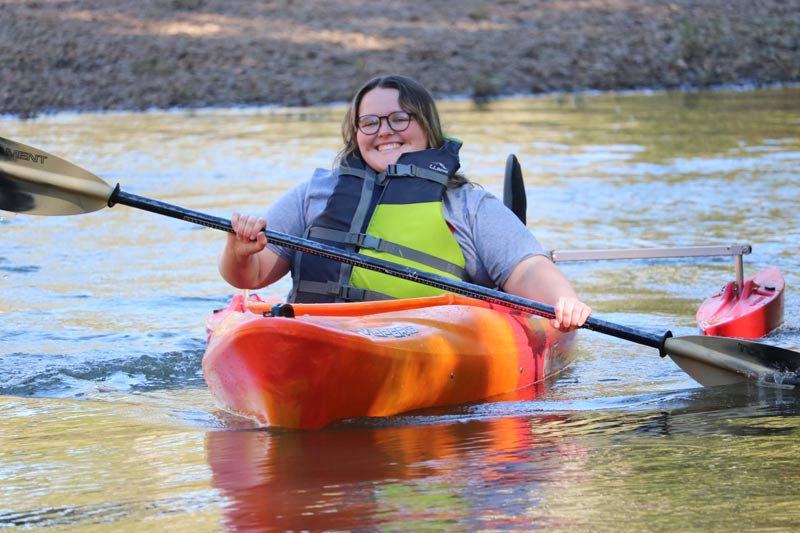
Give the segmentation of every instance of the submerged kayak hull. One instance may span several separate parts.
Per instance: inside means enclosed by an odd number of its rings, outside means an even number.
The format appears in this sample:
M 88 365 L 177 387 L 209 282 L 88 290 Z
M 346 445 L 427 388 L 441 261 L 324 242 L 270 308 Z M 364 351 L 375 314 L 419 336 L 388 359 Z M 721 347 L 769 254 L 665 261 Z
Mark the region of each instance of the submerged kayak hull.
M 718 293 L 710 297 L 702 303 L 697 312 L 696 317 L 700 330 L 707 335 L 746 338 L 760 338 L 777 328 L 784 322 L 784 278 L 777 268 L 768 268 L 744 279 L 741 292 L 738 290 L 735 282 L 730 282 Z
M 549 320 L 460 296 L 446 295 L 437 297 L 349 304 L 304 304 L 281 308 L 280 314 L 294 313 L 293 317 L 269 316 L 273 302 L 250 302 L 242 313 L 242 299 L 207 320 L 210 333 L 208 348 L 203 360 L 203 371 L 210 390 L 224 410 L 255 420 L 259 425 L 309 429 L 322 427 L 336 420 L 367 416 L 386 416 L 428 407 L 462 404 L 525 388 L 563 370 L 573 359 L 574 332 L 563 333 L 551 327 Z

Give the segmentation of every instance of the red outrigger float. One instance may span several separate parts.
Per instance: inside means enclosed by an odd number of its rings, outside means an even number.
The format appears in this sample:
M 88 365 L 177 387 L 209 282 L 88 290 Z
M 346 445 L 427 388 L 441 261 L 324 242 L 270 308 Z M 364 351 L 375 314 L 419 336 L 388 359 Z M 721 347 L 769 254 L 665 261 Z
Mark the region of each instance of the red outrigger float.
M 729 281 L 722 290 L 704 301 L 697 311 L 696 318 L 701 331 L 706 335 L 736 337 L 753 339 L 762 337 L 783 324 L 784 310 L 784 290 L 785 284 L 783 276 L 777 268 L 769 268 L 750 276 L 742 281 Z
M 619 259 L 642 259 L 717 256 L 735 256 L 736 280 L 726 284 L 722 290 L 705 300 L 700 306 L 695 317 L 701 332 L 706 335 L 753 339 L 763 337 L 783 324 L 785 279 L 777 268 L 768 268 L 744 279 L 742 255 L 751 253 L 752 247 L 748 244 L 722 246 L 700 246 L 676 248 L 655 248 L 612 250 L 551 251 L 550 256 L 555 262 Z

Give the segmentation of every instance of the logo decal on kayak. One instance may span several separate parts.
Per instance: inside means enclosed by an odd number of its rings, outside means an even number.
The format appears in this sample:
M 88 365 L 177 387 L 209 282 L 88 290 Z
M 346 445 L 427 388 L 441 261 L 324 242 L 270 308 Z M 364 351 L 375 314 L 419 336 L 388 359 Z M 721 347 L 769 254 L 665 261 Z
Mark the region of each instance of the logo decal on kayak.
M 407 326 L 399 326 L 380 328 L 359 328 L 358 332 L 365 336 L 380 337 L 384 337 L 403 338 L 412 336 L 418 334 L 419 332 L 415 327 L 406 325 Z

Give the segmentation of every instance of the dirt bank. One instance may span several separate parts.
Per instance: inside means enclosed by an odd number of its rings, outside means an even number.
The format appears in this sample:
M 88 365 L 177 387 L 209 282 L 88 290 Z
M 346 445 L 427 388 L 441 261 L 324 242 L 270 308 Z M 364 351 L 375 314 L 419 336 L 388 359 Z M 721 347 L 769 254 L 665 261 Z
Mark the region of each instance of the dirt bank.
M 249 0 L 0 0 L 2 19 L 0 26 L 0 112 L 24 116 L 59 110 L 109 110 L 243 104 L 305 105 L 346 100 L 355 88 L 372 75 L 389 72 L 412 74 L 438 95 L 493 95 L 598 89 L 702 87 L 730 83 L 770 83 L 800 80 L 800 0 L 449 0 L 425 1 L 281 0 L 256 2 Z

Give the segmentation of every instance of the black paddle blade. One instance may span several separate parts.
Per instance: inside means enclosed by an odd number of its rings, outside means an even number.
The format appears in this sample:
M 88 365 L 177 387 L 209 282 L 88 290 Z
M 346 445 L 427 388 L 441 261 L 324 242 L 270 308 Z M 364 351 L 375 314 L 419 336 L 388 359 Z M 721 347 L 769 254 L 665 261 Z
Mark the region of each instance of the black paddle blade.
M 0 210 L 37 215 L 70 215 L 90 212 L 106 207 L 112 188 L 100 178 L 73 164 L 40 150 L 0 137 Z
M 707 386 L 726 385 L 751 380 L 773 385 L 792 387 L 800 384 L 800 353 L 778 347 L 736 338 L 705 336 L 687 336 L 689 337 L 667 338 L 664 344 L 664 350 L 684 371 L 701 384 Z

